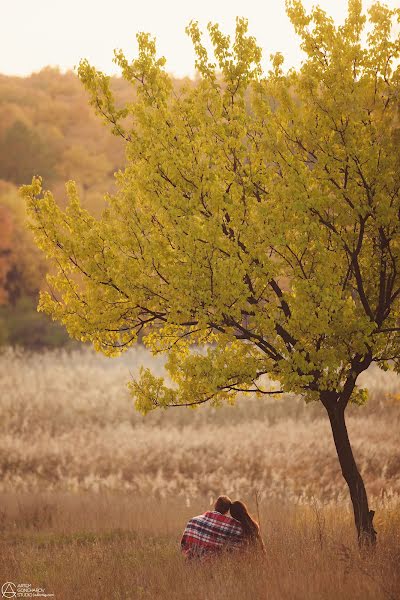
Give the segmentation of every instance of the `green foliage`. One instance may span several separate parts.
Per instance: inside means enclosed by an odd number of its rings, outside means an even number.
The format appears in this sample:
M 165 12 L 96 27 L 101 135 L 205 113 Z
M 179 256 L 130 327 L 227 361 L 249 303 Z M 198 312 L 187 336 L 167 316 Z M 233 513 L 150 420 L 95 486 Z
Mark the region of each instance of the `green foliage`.
M 45 137 L 43 133 L 19 120 L 15 120 L 0 138 L 0 178 L 14 183 L 18 185 L 28 182 L 34 174 L 41 173 L 46 181 L 54 181 L 56 166 L 60 158 L 60 149 L 61 143 L 59 134 L 52 132 Z
M 21 296 L 14 306 L 10 305 L 0 306 L 0 345 L 22 346 L 34 350 L 39 350 L 45 348 L 55 348 L 67 345 L 71 346 L 74 343 L 69 338 L 64 328 L 59 325 L 54 323 L 46 316 L 37 312 L 36 306 L 37 302 L 36 299 L 28 296 Z
M 135 88 L 135 101 L 117 109 L 108 78 L 82 60 L 78 72 L 100 117 L 126 142 L 127 167 L 117 175 L 118 190 L 98 220 L 81 206 L 76 185 L 67 183 L 68 207 L 62 212 L 50 192 L 42 192 L 40 177 L 23 188 L 36 240 L 58 271 L 47 279 L 55 294 L 42 293 L 39 308 L 65 325 L 71 337 L 91 343 L 106 355 L 115 356 L 137 341 L 139 333 L 145 333 L 144 342 L 154 352 L 167 352 L 171 388 L 147 371 L 131 387 L 138 408 L 145 412 L 155 407 L 232 400 L 239 390 L 276 394 L 276 389 L 262 389 L 261 376 L 268 375 L 283 390 L 302 394 L 308 402 L 331 392 L 346 401 L 364 402 L 365 393 L 355 390 L 356 377 L 373 361 L 400 366 L 399 318 L 400 314 L 399 174 L 400 160 L 395 131 L 398 113 L 400 40 L 391 36 L 391 25 L 400 14 L 376 3 L 369 12 L 370 31 L 365 47 L 361 40 L 366 21 L 359 0 L 350 0 L 348 18 L 340 28 L 318 7 L 307 15 L 300 1 L 287 1 L 287 11 L 307 56 L 299 70 L 283 71 L 282 55 L 274 55 L 270 72 L 263 76 L 260 51 L 243 18 L 238 20 L 233 41 L 214 24 L 208 26 L 215 62 L 209 58 L 196 22 L 187 28 L 194 45 L 199 79 L 196 86 L 188 85 L 177 94 L 149 35 L 138 34 L 139 54 L 130 64 L 120 51 L 114 57 L 125 79 Z

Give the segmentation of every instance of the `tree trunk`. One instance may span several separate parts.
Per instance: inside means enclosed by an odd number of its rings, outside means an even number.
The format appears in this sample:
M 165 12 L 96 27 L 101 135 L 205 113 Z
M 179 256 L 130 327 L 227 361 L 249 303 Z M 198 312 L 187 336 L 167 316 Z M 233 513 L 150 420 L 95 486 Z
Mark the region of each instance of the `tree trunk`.
M 366 491 L 364 483 L 355 461 L 350 442 L 345 421 L 345 413 L 344 408 L 335 403 L 335 405 L 328 406 L 324 403 L 327 410 L 331 425 L 335 445 L 343 476 L 349 488 L 353 508 L 356 527 L 360 546 L 370 545 L 371 546 L 376 543 L 376 532 L 373 526 L 374 511 L 369 509 Z

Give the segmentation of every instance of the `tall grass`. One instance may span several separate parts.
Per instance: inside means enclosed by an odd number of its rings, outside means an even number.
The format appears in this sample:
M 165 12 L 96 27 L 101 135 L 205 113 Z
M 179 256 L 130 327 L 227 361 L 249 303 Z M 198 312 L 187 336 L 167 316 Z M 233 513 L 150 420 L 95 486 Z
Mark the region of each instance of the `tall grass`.
M 265 559 L 249 556 L 223 559 L 203 565 L 186 565 L 179 552 L 179 540 L 186 518 L 208 508 L 209 499 L 197 499 L 190 507 L 176 499 L 138 498 L 134 495 L 96 494 L 56 494 L 29 495 L 1 494 L 0 584 L 5 581 L 26 582 L 55 594 L 56 600 L 108 600 L 112 599 L 213 600 L 251 600 L 258 599 L 279 600 L 395 600 L 400 594 L 400 565 L 399 511 L 385 508 L 380 511 L 379 543 L 375 553 L 360 554 L 355 544 L 351 516 L 343 507 L 331 506 L 284 504 L 265 500 L 261 502 L 261 525 L 267 551 Z M 252 498 L 246 498 L 254 509 Z
M 70 352 L 54 351 L 37 354 L 8 350 L 0 356 L 0 491 L 117 491 L 157 497 L 180 496 L 185 500 L 197 496 L 215 496 L 222 491 L 235 495 L 248 495 L 258 488 L 263 498 L 299 501 L 315 496 L 323 501 L 347 501 L 348 495 L 339 467 L 327 419 L 319 405 L 307 406 L 300 400 L 290 396 L 277 400 L 239 399 L 236 407 L 162 410 L 144 417 L 135 412 L 126 389 L 126 381 L 136 373 L 141 364 L 150 364 L 157 372 L 162 372 L 162 360 L 155 361 L 142 349 L 135 350 L 116 360 L 101 358 L 88 349 Z M 398 376 L 371 370 L 363 378 L 370 391 L 370 403 L 365 407 L 354 407 L 349 412 L 348 425 L 357 461 L 363 473 L 370 496 L 392 502 L 400 493 L 400 447 L 399 443 L 400 403 L 390 399 L 400 389 Z
M 7 349 L 0 356 L 0 582 L 28 583 L 55 595 L 56 600 L 162 599 L 169 600 L 248 600 L 256 598 L 272 600 L 394 600 L 400 596 L 400 492 L 399 403 L 391 398 L 399 391 L 399 378 L 372 370 L 363 376 L 371 397 L 368 406 L 349 410 L 349 429 L 357 459 L 364 476 L 373 507 L 377 509 L 378 548 L 374 554 L 359 554 L 347 491 L 342 480 L 327 419 L 319 405 L 305 406 L 300 399 L 288 396 L 276 401 L 239 399 L 236 407 L 165 410 L 143 417 L 135 412 L 124 383 L 145 363 L 161 373 L 164 365 L 139 348 L 114 361 L 98 357 L 91 350 L 54 351 L 37 354 Z M 205 565 L 186 565 L 179 552 L 179 539 L 188 517 L 206 510 L 222 491 L 247 502 L 253 511 L 256 491 L 260 500 L 260 518 L 268 555 L 261 563 L 256 557 L 228 558 Z

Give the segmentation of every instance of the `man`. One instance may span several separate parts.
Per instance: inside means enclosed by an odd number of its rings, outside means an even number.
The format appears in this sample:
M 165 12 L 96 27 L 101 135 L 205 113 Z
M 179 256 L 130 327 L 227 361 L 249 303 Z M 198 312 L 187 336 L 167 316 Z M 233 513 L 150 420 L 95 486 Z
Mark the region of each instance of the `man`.
M 208 511 L 201 515 L 191 518 L 187 524 L 181 540 L 181 549 L 184 555 L 188 559 L 198 558 L 201 559 L 210 557 L 221 552 L 224 548 L 231 549 L 240 545 L 243 541 L 242 528 L 239 522 L 227 514 L 232 503 L 230 499 L 226 496 L 220 496 L 217 500 L 213 511 Z

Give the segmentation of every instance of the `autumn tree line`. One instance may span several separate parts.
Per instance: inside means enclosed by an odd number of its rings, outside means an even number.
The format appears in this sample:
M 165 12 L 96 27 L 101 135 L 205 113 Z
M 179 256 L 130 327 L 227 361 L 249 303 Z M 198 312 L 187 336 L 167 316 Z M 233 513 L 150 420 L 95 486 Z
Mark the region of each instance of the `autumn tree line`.
M 51 347 L 67 344 L 69 338 L 65 331 L 36 310 L 39 289 L 47 289 L 45 275 L 51 268 L 43 255 L 34 244 L 31 232 L 27 229 L 24 203 L 18 192 L 19 186 L 30 182 L 35 174 L 41 174 L 46 185 L 55 191 L 61 206 L 65 198 L 65 181 L 72 178 L 76 181 L 85 207 L 98 216 L 104 205 L 104 192 L 114 190 L 114 173 L 123 165 L 124 149 L 121 139 L 112 135 L 101 123 L 89 105 L 87 93 L 73 72 L 61 73 L 58 69 L 46 68 L 25 78 L 0 75 L 0 344 L 22 345 L 30 348 Z M 132 98 L 132 88 L 122 78 L 113 78 L 113 86 L 122 103 Z

